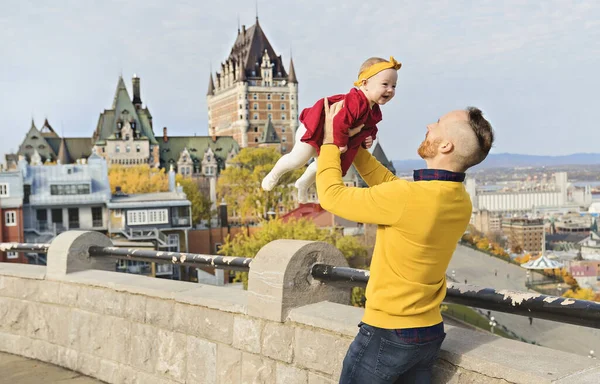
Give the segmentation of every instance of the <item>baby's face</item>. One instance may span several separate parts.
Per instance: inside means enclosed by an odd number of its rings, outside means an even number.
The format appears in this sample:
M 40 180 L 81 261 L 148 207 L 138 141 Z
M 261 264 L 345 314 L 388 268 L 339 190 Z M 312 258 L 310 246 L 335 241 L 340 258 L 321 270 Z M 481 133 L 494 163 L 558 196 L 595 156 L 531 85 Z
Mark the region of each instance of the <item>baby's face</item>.
M 369 100 L 380 105 L 384 105 L 394 97 L 398 74 L 395 69 L 386 69 L 369 78 L 362 87 L 365 94 Z

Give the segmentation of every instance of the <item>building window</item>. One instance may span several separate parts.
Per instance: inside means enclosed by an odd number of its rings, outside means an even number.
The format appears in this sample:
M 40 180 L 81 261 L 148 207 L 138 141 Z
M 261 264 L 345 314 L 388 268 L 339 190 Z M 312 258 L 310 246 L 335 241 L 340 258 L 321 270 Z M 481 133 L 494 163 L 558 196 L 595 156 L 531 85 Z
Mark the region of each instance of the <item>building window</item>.
M 154 209 L 152 210 L 131 210 L 127 212 L 127 221 L 128 225 L 134 225 L 157 224 L 168 224 L 168 209 Z
M 271 100 L 271 94 L 267 94 L 267 100 Z
M 141 149 L 139 145 L 137 145 L 136 148 L 136 152 L 139 153 L 141 152 Z
M 282 113 L 281 116 L 281 120 L 286 120 L 286 114 Z M 284 128 L 282 128 L 282 132 L 284 132 Z
M 127 134 L 125 137 L 125 140 L 128 141 L 130 140 L 130 135 Z
M 281 94 L 281 100 L 284 100 L 285 98 L 285 94 Z
M 257 94 L 255 94 L 257 93 L 253 94 L 253 100 L 257 100 Z
M 290 99 L 293 100 L 294 100 L 294 95 L 290 95 Z
M 285 152 L 287 151 L 287 147 L 286 146 L 282 146 L 282 152 L 286 153 Z
M 131 149 L 130 146 L 126 146 L 126 152 L 129 153 L 130 153 Z
M 272 115 L 270 112 L 268 115 L 268 119 L 271 120 L 272 120 Z
M 5 183 L 1 183 L 3 184 L 0 184 L 0 196 L 5 196 L 3 197 L 9 196 L 9 185 Z
M 239 104 L 239 109 L 242 109 L 242 104 Z
M 68 208 L 69 229 L 76 229 L 80 228 L 79 217 L 79 209 L 77 208 Z
M 270 110 L 272 109 L 272 104 L 268 103 L 270 104 L 267 104 L 267 109 Z
M 90 184 L 71 184 L 69 185 L 51 185 L 50 187 L 51 195 L 81 195 L 90 194 Z
M 115 152 L 118 153 L 120 153 L 120 146 L 117 145 L 115 148 Z
M 102 153 L 105 153 L 105 147 L 102 147 Z
M 258 103 L 253 103 L 253 109 L 256 110 L 258 109 Z
M 243 115 L 239 115 L 239 119 L 242 120 L 243 119 Z
M 258 114 L 255 113 L 253 116 L 254 120 L 258 120 Z
M 285 127 L 282 127 L 281 129 L 281 133 L 285 133 L 286 130 Z
M 118 218 L 122 217 L 122 210 L 120 209 L 116 209 L 111 212 L 113 212 L 113 216 L 116 218 Z
M 281 110 L 285 110 L 285 103 L 281 103 Z
M 92 216 L 92 226 L 95 228 L 99 227 L 103 227 L 103 216 L 102 207 L 93 207 L 91 208 Z
M 16 252 L 7 252 L 6 255 L 7 255 L 7 259 L 17 259 L 18 257 L 18 253 Z
M 282 136 L 282 142 L 286 143 L 285 142 L 287 141 L 286 136 Z
M 31 190 L 31 185 L 26 184 L 22 187 L 24 187 L 24 194 L 23 203 L 25 204 L 29 204 L 30 200 Z
M 258 143 L 258 137 L 255 137 L 254 142 L 257 143 Z
M 254 132 L 258 132 L 258 127 L 254 127 Z
M 5 212 L 5 225 L 8 226 L 15 226 L 17 225 L 16 218 L 16 211 L 9 211 Z

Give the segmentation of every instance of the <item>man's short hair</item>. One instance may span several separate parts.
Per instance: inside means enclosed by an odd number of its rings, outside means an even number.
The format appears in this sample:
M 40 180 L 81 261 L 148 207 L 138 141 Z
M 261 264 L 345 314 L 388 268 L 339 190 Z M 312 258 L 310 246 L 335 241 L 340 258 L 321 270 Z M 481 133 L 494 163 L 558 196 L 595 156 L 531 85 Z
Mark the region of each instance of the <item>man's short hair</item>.
M 488 155 L 494 141 L 494 133 L 491 125 L 488 120 L 485 119 L 481 110 L 475 107 L 467 107 L 466 110 L 468 114 L 468 121 L 469 125 L 473 131 L 477 140 L 479 150 L 472 154 L 467 161 L 467 167 L 469 168 L 482 162 Z
M 358 73 L 358 77 L 360 77 L 360 74 L 366 69 L 375 64 L 389 61 L 379 57 L 372 57 L 363 62 L 363 63 L 360 68 Z

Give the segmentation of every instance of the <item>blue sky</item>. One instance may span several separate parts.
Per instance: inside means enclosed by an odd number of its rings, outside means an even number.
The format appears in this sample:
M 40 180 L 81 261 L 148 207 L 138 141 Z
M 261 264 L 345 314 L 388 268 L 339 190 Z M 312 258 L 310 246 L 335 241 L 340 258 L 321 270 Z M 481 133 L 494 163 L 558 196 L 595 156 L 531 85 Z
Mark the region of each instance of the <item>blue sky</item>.
M 348 91 L 363 60 L 371 56 L 394 56 L 404 64 L 400 71 L 396 98 L 382 108 L 384 119 L 379 126 L 381 143 L 391 159 L 416 158 L 416 148 L 425 135 L 425 126 L 449 110 L 474 105 L 484 110 L 496 129 L 497 139 L 494 151 L 554 155 L 582 152 L 599 152 L 600 132 L 597 115 L 600 108 L 600 2 L 595 0 L 493 1 L 432 0 L 416 1 L 382 0 L 375 2 L 348 0 L 321 5 L 322 1 L 258 0 L 260 22 L 276 51 L 288 62 L 292 47 L 300 91 L 300 108 L 312 105 L 319 97 Z M 226 58 L 237 33 L 237 19 L 249 26 L 256 20 L 253 1 L 229 0 L 219 2 L 143 0 L 120 1 L 94 0 L 14 1 L 0 0 L 0 131 L 0 153 L 17 150 L 33 118 L 39 127 L 46 116 L 60 135 L 90 138 L 103 109 L 110 108 L 119 74 L 123 75 L 129 87 L 134 73 L 141 77 L 142 98 L 153 114 L 156 134 L 166 125 L 171 135 L 207 134 L 206 91 L 211 62 L 214 68 Z

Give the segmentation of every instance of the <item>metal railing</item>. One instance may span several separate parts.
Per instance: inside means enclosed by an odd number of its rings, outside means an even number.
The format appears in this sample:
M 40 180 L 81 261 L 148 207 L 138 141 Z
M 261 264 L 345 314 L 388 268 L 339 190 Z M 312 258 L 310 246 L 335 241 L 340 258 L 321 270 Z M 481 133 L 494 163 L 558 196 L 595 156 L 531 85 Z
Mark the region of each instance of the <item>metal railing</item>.
M 544 295 L 536 293 L 493 289 L 471 285 L 448 282 L 445 302 L 529 317 L 549 320 L 600 329 L 600 303 L 597 302 Z M 208 266 L 216 268 L 239 271 L 250 271 L 252 258 L 206 255 L 189 253 L 169 252 L 124 248 L 91 246 L 88 253 L 93 257 L 107 257 L 127 260 L 177 264 L 195 267 Z M 313 264 L 310 273 L 314 279 L 340 287 L 365 287 L 370 277 L 369 271 L 345 267 L 339 267 L 323 264 Z M 0 243 L 0 251 L 47 253 L 50 244 L 32 244 Z

